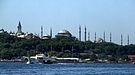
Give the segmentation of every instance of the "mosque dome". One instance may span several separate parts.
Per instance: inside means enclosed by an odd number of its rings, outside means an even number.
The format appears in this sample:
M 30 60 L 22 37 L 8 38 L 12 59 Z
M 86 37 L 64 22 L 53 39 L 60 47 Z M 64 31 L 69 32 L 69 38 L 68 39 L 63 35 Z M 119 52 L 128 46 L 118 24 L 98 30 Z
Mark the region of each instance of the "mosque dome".
M 59 31 L 57 35 L 56 36 L 56 37 L 61 36 L 73 37 L 72 36 L 72 34 L 68 31 L 64 29 L 60 31 Z
M 97 43 L 100 43 L 104 41 L 102 38 L 98 38 L 94 41 Z
M 59 33 L 70 34 L 70 32 L 64 29 L 60 31 L 59 32 Z
M 51 38 L 50 35 L 46 34 L 45 34 L 42 39 L 50 39 Z

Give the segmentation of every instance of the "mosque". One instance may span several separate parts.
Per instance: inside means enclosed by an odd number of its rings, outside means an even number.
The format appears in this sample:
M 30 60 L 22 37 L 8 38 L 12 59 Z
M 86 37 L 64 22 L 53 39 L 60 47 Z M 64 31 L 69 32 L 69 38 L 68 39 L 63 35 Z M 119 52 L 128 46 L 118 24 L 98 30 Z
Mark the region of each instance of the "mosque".
M 55 36 L 55 38 L 63 36 L 68 37 L 75 39 L 77 38 L 73 36 L 72 35 L 68 30 L 64 29 L 62 30 L 60 30 Z M 43 36 L 43 27 L 41 27 L 41 39 L 51 39 L 52 37 L 52 29 L 50 29 L 50 35 L 46 34 Z
M 68 37 L 72 37 L 72 34 L 68 31 L 64 29 L 60 31 L 59 31 L 57 35 L 55 35 L 55 37 L 64 36 Z
M 50 35 L 48 34 L 43 35 L 43 28 L 41 25 L 41 37 L 39 37 L 39 35 L 31 33 L 31 32 L 24 33 L 22 30 L 21 22 L 19 21 L 17 28 L 17 32 L 16 33 L 12 32 L 10 32 L 11 37 L 12 36 L 16 36 L 20 38 L 26 38 L 27 39 L 36 38 L 47 39 L 45 40 L 50 39 L 52 39 L 53 38 L 52 35 L 52 28 L 50 28 Z M 79 38 L 77 38 L 71 34 L 68 30 L 64 29 L 59 31 L 55 36 L 54 39 L 55 38 L 63 36 L 73 38 L 73 39 L 81 41 L 81 26 L 79 26 L 78 37 Z M 96 40 L 96 35 L 95 33 L 95 38 L 94 42 L 97 43 L 98 43 L 104 42 L 105 38 L 104 41 L 102 38 L 97 38 Z M 85 31 L 87 31 L 85 26 L 84 33 L 84 41 L 87 41 L 87 32 Z M 88 33 L 88 41 L 90 41 L 90 33 Z M 105 37 L 105 33 L 104 36 Z
M 39 35 L 31 33 L 30 32 L 24 33 L 22 30 L 21 22 L 19 20 L 19 23 L 17 27 L 18 29 L 16 33 L 10 33 L 10 35 L 15 36 L 22 38 L 28 38 L 26 39 L 35 38 L 39 38 L 39 37 Z M 73 39 L 81 41 L 81 26 L 79 26 L 78 37 L 79 38 L 77 38 L 71 34 L 68 30 L 64 29 L 59 31 L 55 36 L 54 38 L 60 37 L 63 36 L 73 38 Z M 40 38 L 43 39 L 47 39 L 45 40 L 50 39 L 52 39 L 52 28 L 50 28 L 50 35 L 48 34 L 43 35 L 43 28 L 41 25 L 41 37 Z M 95 38 L 94 42 L 97 43 L 98 43 L 104 42 L 105 38 L 104 41 L 102 38 L 97 38 L 96 40 L 96 35 L 95 33 Z M 84 33 L 84 41 L 87 41 L 87 32 L 85 31 L 87 31 L 85 26 Z M 90 33 L 88 33 L 88 41 L 90 41 Z M 105 33 L 104 36 L 105 37 Z
M 43 35 L 43 28 L 41 25 L 41 34 L 40 38 L 39 35 L 31 33 L 31 32 L 24 33 L 22 30 L 21 22 L 19 21 L 17 28 L 18 29 L 16 33 L 12 32 L 10 32 L 11 37 L 12 36 L 16 36 L 20 38 L 24 38 L 29 39 L 34 38 L 49 39 L 56 38 L 62 36 L 68 37 L 72 38 L 76 40 L 82 41 L 81 36 L 81 26 L 79 26 L 78 31 L 79 29 L 78 34 L 78 38 L 77 38 L 71 34 L 68 30 L 64 29 L 59 31 L 55 36 L 56 37 L 52 37 L 52 28 L 50 28 L 50 34 L 47 34 Z M 94 43 L 98 43 L 105 42 L 105 31 L 103 35 L 103 40 L 101 37 L 97 38 L 96 35 L 96 31 L 95 34 L 95 38 Z M 90 38 L 90 34 L 88 31 L 88 35 L 87 37 L 87 32 L 86 27 L 85 25 L 84 32 L 84 41 L 91 41 Z M 123 39 L 122 41 L 123 38 L 121 34 L 121 46 L 123 43 Z M 110 43 L 112 40 L 112 36 L 110 32 Z M 0 30 L 0 33 L 4 32 L 2 31 L 4 30 Z M 129 35 L 128 37 L 128 45 L 129 43 Z M 88 37 L 88 39 L 86 38 Z
M 30 32 L 28 32 L 24 33 L 22 30 L 21 22 L 19 21 L 17 28 L 18 29 L 16 33 L 14 32 L 12 32 L 8 33 L 12 36 L 16 36 L 16 37 L 29 39 L 33 38 L 48 39 L 52 39 L 52 28 L 50 28 L 50 35 L 46 34 L 43 36 L 43 28 L 41 25 L 41 34 L 40 38 L 39 35 L 35 33 L 36 34 L 34 34 Z M 56 38 L 62 36 L 68 37 L 72 38 L 76 40 L 82 41 L 81 38 L 81 26 L 79 26 L 78 31 L 79 29 L 78 34 L 78 38 L 77 38 L 71 34 L 68 30 L 64 29 L 59 31 L 55 36 L 54 38 Z M 106 42 L 105 37 L 105 33 L 104 31 L 103 38 L 103 39 L 100 37 L 97 38 L 96 33 L 95 31 L 95 38 L 94 43 L 97 43 Z M 92 41 L 90 39 L 90 32 L 88 32 L 88 40 L 87 39 L 87 32 L 86 27 L 85 25 L 84 34 L 84 41 Z M 123 45 L 123 35 L 121 34 L 120 40 L 120 44 Z M 109 37 L 110 41 L 108 42 L 112 42 L 112 35 L 110 31 L 110 39 Z M 129 38 L 129 34 L 127 37 L 127 45 L 129 45 L 129 40 L 130 42 Z M 0 29 L 0 33 L 3 33 L 8 31 L 4 31 L 4 29 Z

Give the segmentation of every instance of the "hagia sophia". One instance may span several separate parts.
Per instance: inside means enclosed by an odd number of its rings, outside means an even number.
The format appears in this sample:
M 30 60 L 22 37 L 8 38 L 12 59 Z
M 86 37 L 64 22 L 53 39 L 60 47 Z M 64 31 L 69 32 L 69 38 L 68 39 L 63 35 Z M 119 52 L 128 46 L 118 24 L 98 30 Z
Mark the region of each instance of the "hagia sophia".
M 26 33 L 22 32 L 22 28 L 20 20 L 19 23 L 17 27 L 18 29 L 16 33 L 12 32 L 10 32 L 11 37 L 12 36 L 16 36 L 20 38 L 24 38 L 29 39 L 33 38 L 48 39 L 56 38 L 60 36 L 64 36 L 72 38 L 76 40 L 82 41 L 81 38 L 82 37 L 81 34 L 81 26 L 79 26 L 79 28 L 78 31 L 79 29 L 78 34 L 78 38 L 77 38 L 71 34 L 68 30 L 64 29 L 59 31 L 55 36 L 56 37 L 52 37 L 52 28 L 50 28 L 50 34 L 47 34 L 43 35 L 43 28 L 41 25 L 41 36 L 37 35 L 39 34 L 35 34 L 28 32 Z M 99 37 L 98 39 L 95 31 L 95 37 L 94 42 L 97 43 L 106 42 L 105 39 L 105 33 L 104 31 L 103 38 L 103 39 Z M 88 40 L 87 39 L 87 31 L 85 26 L 84 33 L 84 41 L 92 41 L 90 39 L 90 32 L 88 32 Z M 123 44 L 123 37 L 121 33 L 121 39 L 120 42 L 122 46 Z M 110 31 L 110 35 L 109 38 L 110 36 L 109 40 L 110 38 L 109 42 L 112 42 L 112 35 Z M 128 37 L 127 43 L 129 46 L 129 34 Z M 0 34 L 1 33 L 5 30 L 0 30 Z

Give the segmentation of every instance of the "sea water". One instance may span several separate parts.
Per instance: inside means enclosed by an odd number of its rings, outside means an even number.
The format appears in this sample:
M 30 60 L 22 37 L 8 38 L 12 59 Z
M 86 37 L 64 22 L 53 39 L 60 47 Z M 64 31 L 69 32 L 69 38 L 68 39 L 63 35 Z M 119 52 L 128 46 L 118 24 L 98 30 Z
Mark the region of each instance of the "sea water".
M 135 75 L 135 65 L 133 64 L 118 64 L 114 63 L 116 64 L 99 63 L 71 63 L 55 64 L 29 64 L 18 62 L 0 62 L 0 75 Z

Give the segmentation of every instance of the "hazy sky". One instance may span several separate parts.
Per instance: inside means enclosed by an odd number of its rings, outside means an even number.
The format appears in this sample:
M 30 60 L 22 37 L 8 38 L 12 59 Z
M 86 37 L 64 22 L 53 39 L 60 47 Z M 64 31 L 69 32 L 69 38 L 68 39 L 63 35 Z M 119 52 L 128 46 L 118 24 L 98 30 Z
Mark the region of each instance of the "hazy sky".
M 127 42 L 127 36 L 129 33 L 130 39 L 130 43 L 131 43 L 135 44 L 135 0 L 0 0 L 0 29 L 2 28 L 6 30 L 7 31 L 12 31 L 16 32 L 17 31 L 17 27 L 19 20 L 21 21 L 22 25 L 23 32 L 27 32 L 40 33 L 40 30 L 41 24 L 44 28 L 44 34 L 49 34 L 49 30 L 51 26 L 53 30 L 53 36 L 57 34 L 60 30 L 65 29 L 69 30 L 74 36 L 78 37 L 78 30 L 79 24 L 81 25 L 82 29 L 82 40 L 84 40 L 84 29 L 85 25 L 87 28 L 87 32 L 89 31 L 91 36 L 91 40 L 94 40 L 94 35 L 96 31 L 97 33 L 97 37 L 103 37 L 103 33 L 105 30 L 106 34 L 106 40 L 109 41 L 109 33 L 112 32 L 112 41 L 115 43 L 120 44 L 120 35 L 123 34 L 125 45 Z

